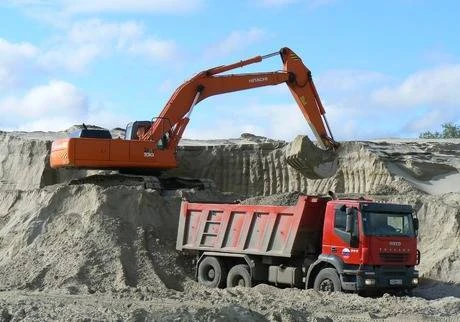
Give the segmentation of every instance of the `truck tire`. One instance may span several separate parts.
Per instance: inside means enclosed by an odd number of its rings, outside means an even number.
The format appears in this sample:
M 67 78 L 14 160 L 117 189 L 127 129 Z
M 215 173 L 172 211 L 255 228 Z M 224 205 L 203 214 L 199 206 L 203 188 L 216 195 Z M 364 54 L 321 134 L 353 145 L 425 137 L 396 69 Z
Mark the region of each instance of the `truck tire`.
M 227 288 L 235 287 L 237 286 L 248 287 L 252 287 L 252 280 L 250 272 L 249 266 L 244 264 L 240 264 L 231 268 L 228 274 L 227 279 Z
M 314 283 L 314 290 L 318 291 L 333 292 L 341 292 L 341 283 L 337 271 L 333 268 L 325 268 L 320 271 L 316 277 Z
M 197 278 L 199 283 L 208 287 L 216 288 L 217 287 L 223 287 L 226 275 L 226 268 L 222 260 L 218 258 L 214 257 L 205 257 L 200 263 L 198 267 Z

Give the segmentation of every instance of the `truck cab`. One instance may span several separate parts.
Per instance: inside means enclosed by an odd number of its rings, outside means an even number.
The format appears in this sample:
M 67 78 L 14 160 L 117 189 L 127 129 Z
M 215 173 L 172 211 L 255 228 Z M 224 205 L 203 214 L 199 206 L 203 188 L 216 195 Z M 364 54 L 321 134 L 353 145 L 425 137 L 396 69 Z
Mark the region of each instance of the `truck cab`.
M 384 292 L 397 293 L 411 290 L 418 285 L 418 271 L 414 269 L 420 259 L 417 244 L 418 219 L 414 217 L 412 207 L 408 205 L 375 202 L 364 199 L 335 199 L 319 196 L 299 196 L 297 204 L 290 206 L 232 204 L 194 203 L 183 200 L 179 217 L 176 249 L 196 255 L 196 276 L 199 283 L 211 287 L 251 286 L 257 283 L 310 288 L 320 291 L 344 291 L 380 293 Z
M 326 207 L 324 223 L 321 254 L 315 264 L 311 265 L 309 269 L 309 275 L 317 276 L 322 266 L 332 265 L 340 279 L 341 289 L 353 291 L 372 290 L 409 290 L 418 285 L 418 272 L 414 267 L 419 263 L 420 257 L 416 239 L 418 227 L 418 219 L 413 216 L 413 210 L 411 206 L 407 205 L 384 203 L 379 203 L 361 199 L 355 200 L 348 200 L 335 200 L 329 201 Z M 324 278 L 324 282 L 316 279 L 309 280 L 310 286 L 314 286 L 315 282 L 320 284 L 319 288 L 325 290 L 334 290 L 334 278 Z

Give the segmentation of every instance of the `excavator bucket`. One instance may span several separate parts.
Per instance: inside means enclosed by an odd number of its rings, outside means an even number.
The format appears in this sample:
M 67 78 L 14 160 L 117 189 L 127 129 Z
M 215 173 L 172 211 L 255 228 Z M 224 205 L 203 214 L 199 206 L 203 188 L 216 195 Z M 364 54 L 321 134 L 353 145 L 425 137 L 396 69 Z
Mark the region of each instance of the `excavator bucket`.
M 287 149 L 287 163 L 303 175 L 310 179 L 322 179 L 331 177 L 336 173 L 338 166 L 338 156 L 336 151 L 332 150 L 323 150 L 318 147 L 306 136 L 298 135 Z

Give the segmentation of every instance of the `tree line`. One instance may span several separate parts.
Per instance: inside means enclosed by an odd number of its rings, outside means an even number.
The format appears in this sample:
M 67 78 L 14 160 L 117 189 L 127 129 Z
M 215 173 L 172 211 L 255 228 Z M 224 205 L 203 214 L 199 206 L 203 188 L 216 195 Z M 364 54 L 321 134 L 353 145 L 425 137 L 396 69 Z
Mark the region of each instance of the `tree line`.
M 442 132 L 434 131 L 435 132 L 427 131 L 420 134 L 419 133 L 419 138 L 426 139 L 437 139 L 441 138 L 445 139 L 452 138 L 460 138 L 460 126 L 455 124 L 451 122 L 446 123 L 442 124 Z

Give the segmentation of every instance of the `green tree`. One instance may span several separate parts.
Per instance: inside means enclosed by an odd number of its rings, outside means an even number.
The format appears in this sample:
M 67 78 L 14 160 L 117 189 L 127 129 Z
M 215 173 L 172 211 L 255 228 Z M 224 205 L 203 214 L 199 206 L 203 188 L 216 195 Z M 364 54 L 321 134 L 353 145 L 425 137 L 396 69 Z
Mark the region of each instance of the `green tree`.
M 434 132 L 428 131 L 424 132 L 419 135 L 419 138 L 427 139 L 448 138 L 460 138 L 460 126 L 457 125 L 451 122 L 446 123 L 442 124 L 442 129 L 443 127 L 442 133 L 436 131 Z

